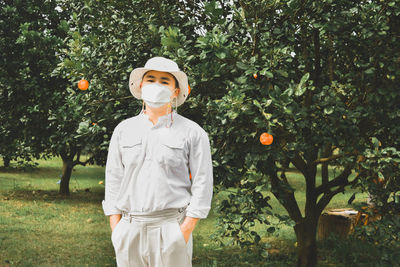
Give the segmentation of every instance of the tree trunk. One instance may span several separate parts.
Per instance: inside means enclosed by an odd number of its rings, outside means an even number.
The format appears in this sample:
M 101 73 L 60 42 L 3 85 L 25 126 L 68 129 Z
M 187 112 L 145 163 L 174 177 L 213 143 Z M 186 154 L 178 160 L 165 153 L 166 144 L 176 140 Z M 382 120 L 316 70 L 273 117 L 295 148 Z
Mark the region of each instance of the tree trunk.
M 323 165 L 322 163 L 321 170 L 322 184 L 327 184 L 329 181 L 328 164 L 329 163 L 324 163 Z M 331 144 L 326 144 L 323 153 L 323 157 L 327 158 L 331 156 L 332 154 Z
M 69 184 L 72 172 L 73 167 L 73 163 L 72 159 L 62 157 L 63 162 L 62 175 L 60 186 L 60 190 L 59 193 L 63 195 L 69 195 L 70 193 L 69 188 Z
M 323 164 L 322 165 L 321 170 L 322 184 L 325 184 L 329 182 L 328 169 L 328 165 L 329 164 L 325 163 Z
M 317 266 L 317 247 L 316 240 L 317 224 L 318 220 L 313 218 L 312 219 L 308 218 L 304 218 L 300 223 L 295 225 L 294 228 L 296 234 L 297 240 L 297 248 L 298 258 L 297 267 L 313 267 Z
M 10 161 L 11 161 L 10 157 L 6 156 L 4 156 L 3 159 L 4 167 L 9 167 L 10 165 Z

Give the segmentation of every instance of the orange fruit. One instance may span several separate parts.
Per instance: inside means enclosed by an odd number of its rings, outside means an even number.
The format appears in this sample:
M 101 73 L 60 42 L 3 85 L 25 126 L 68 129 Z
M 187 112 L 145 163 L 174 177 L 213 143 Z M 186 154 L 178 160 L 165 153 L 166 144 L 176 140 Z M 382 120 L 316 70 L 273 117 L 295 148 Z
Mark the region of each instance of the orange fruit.
M 255 72 L 253 75 L 254 79 L 257 79 L 258 76 Z
M 265 132 L 261 134 L 260 139 L 261 144 L 266 145 L 271 145 L 273 141 L 273 136 L 271 134 L 267 133 L 265 133 Z
M 192 179 L 192 176 L 190 172 L 189 174 L 189 178 Z
M 79 81 L 78 84 L 78 88 L 81 90 L 87 90 L 89 86 L 89 82 L 87 80 L 83 79 Z
M 373 181 L 373 183 L 378 184 L 383 184 L 384 183 L 384 179 L 382 178 L 374 178 Z
M 188 96 L 191 92 L 191 88 L 189 84 L 188 87 Z
M 366 158 L 364 158 L 366 157 L 362 155 L 358 155 L 357 158 L 357 163 L 364 162 Z

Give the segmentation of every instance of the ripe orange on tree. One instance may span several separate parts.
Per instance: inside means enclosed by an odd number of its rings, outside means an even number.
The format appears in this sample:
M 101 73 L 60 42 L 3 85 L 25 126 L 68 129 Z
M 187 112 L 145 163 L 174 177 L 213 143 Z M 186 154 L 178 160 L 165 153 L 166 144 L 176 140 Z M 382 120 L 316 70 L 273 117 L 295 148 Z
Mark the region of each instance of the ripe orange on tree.
M 260 135 L 260 140 L 261 144 L 266 145 L 268 145 L 272 144 L 273 140 L 273 136 L 270 134 L 265 132 Z
M 89 86 L 89 82 L 87 80 L 83 79 L 79 81 L 78 84 L 78 88 L 81 90 L 87 90 Z

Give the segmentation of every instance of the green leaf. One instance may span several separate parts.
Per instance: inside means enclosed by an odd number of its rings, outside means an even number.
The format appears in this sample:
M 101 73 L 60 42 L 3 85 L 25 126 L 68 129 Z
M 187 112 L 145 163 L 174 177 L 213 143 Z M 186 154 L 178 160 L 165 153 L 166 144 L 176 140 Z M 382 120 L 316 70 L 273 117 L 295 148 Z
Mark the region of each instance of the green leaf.
M 261 109 L 262 108 L 260 102 L 259 104 L 258 100 L 254 99 L 253 102 L 254 105 Z
M 236 65 L 239 69 L 245 70 L 249 69 L 249 66 L 245 63 L 241 62 L 237 62 Z
M 287 71 L 283 70 L 277 70 L 276 72 L 278 73 L 285 78 L 288 78 L 289 76 Z
M 366 74 L 373 74 L 375 70 L 375 69 L 376 68 L 372 67 L 366 70 L 365 71 Z
M 265 107 L 267 107 L 271 105 L 272 101 L 271 99 L 268 99 L 264 104 Z
M 272 72 L 271 72 L 266 68 L 262 70 L 261 69 L 260 74 L 267 77 L 268 78 L 273 78 L 274 76 Z
M 304 86 L 305 82 L 309 79 L 310 75 L 311 74 L 307 73 L 303 75 L 300 81 L 300 82 L 296 88 L 295 93 L 296 96 L 300 96 L 303 95 L 307 88 Z
M 324 113 L 327 115 L 329 115 L 333 113 L 334 109 L 334 107 L 333 106 L 329 106 L 324 108 Z
M 268 120 L 270 120 L 272 116 L 272 114 L 271 113 L 267 113 L 263 111 L 262 112 L 263 116 Z
M 378 138 L 374 137 L 371 138 L 372 143 L 376 149 L 377 148 L 380 146 L 380 140 L 379 142 Z
M 216 56 L 221 59 L 224 59 L 226 57 L 226 53 L 222 51 L 220 52 L 216 52 Z

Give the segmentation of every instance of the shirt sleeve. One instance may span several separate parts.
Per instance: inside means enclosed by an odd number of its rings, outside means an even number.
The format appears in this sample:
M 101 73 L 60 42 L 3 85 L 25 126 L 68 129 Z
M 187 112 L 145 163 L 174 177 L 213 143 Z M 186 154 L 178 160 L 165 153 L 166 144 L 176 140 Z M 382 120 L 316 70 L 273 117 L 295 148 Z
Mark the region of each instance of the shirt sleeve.
M 189 166 L 192 176 L 192 181 L 191 192 L 192 194 L 186 215 L 195 218 L 206 218 L 210 210 L 213 191 L 213 170 L 209 140 L 206 132 L 202 128 L 200 132 L 199 130 L 192 139 L 190 145 L 189 162 Z
M 110 141 L 105 171 L 105 198 L 102 203 L 104 214 L 107 216 L 115 214 L 121 214 L 122 212 L 116 206 L 116 200 L 119 193 L 120 189 L 121 182 L 123 177 L 124 169 L 122 162 L 121 154 L 119 146 L 119 127 L 117 126 L 114 131 Z

